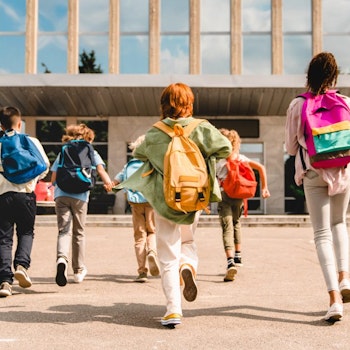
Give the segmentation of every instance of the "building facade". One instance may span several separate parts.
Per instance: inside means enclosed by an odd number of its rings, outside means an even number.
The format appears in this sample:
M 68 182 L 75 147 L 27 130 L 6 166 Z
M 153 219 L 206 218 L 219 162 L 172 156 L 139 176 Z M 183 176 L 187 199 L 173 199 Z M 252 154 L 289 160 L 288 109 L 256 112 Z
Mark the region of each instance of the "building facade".
M 350 26 L 345 15 L 350 11 L 350 1 L 312 0 L 100 0 L 15 0 L 6 4 L 0 2 L 0 105 L 15 105 L 21 109 L 26 123 L 26 132 L 40 139 L 52 161 L 59 150 L 63 128 L 70 123 L 85 122 L 96 131 L 95 146 L 108 164 L 108 172 L 112 178 L 123 166 L 130 155 L 127 144 L 145 132 L 159 117 L 159 99 L 162 89 L 171 83 L 181 81 L 191 86 L 195 94 L 195 115 L 207 119 L 218 127 L 235 128 L 242 137 L 242 153 L 266 166 L 271 197 L 264 201 L 258 193 L 249 203 L 250 214 L 280 214 L 296 211 L 297 192 L 291 189 L 291 172 L 283 146 L 285 115 L 289 102 L 304 89 L 307 64 L 313 55 L 324 50 L 334 52 L 341 70 L 338 87 L 344 94 L 350 94 L 350 55 L 346 52 L 350 39 Z M 102 74 L 81 74 L 79 69 L 83 52 L 89 55 L 92 51 Z M 113 213 L 125 213 L 126 204 L 122 193 L 118 193 Z

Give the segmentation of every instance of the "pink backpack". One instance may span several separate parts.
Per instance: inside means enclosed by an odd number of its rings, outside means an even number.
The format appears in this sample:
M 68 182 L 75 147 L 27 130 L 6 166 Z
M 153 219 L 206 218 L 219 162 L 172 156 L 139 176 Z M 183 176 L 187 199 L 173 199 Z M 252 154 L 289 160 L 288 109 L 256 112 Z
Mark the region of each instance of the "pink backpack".
M 350 111 L 349 107 L 343 98 L 336 93 L 336 90 L 330 90 L 323 94 L 315 95 L 310 92 L 305 93 L 298 96 L 306 99 L 302 108 L 301 120 L 304 127 L 304 132 L 307 149 L 308 154 L 310 158 L 311 164 L 314 168 L 321 168 L 342 167 L 347 165 L 350 161 Z

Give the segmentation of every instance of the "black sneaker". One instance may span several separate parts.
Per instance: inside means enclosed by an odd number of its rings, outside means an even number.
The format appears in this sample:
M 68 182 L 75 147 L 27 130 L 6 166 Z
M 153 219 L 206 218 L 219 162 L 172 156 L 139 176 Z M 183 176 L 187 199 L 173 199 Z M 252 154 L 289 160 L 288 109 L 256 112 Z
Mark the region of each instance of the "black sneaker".
M 234 257 L 234 262 L 236 266 L 243 266 L 242 259 L 241 257 Z
M 62 257 L 60 257 L 57 261 L 57 271 L 55 280 L 57 285 L 62 287 L 66 285 L 67 283 L 67 261 Z

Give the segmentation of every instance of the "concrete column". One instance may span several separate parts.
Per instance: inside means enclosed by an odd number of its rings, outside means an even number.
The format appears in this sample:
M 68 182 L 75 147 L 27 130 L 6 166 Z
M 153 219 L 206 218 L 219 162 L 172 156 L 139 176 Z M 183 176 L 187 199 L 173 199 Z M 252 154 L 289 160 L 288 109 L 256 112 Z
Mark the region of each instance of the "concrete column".
M 27 7 L 26 12 L 26 34 L 25 57 L 25 73 L 30 74 L 37 74 L 37 47 L 38 25 L 38 0 L 27 0 L 26 7 Z
M 120 67 L 120 24 L 119 26 L 120 20 L 120 0 L 110 0 L 109 19 L 109 73 L 114 74 L 118 74 Z
M 149 74 L 160 74 L 160 0 L 149 0 Z
M 277 75 L 283 74 L 283 42 L 282 19 L 282 0 L 272 0 L 271 5 L 272 5 L 271 12 L 272 37 L 272 74 L 279 74 Z
M 67 56 L 68 54 L 67 67 L 67 74 L 79 74 L 79 0 L 69 0 L 68 5 L 68 48 Z
M 231 17 L 230 15 L 231 24 L 231 74 L 238 75 L 242 74 L 242 35 L 241 12 L 241 0 L 231 0 Z
M 323 41 L 322 20 L 322 1 L 320 0 L 312 0 L 312 52 L 313 56 L 323 51 Z
M 201 74 L 201 66 L 200 43 L 200 0 L 190 0 L 190 25 L 189 48 L 189 55 L 190 65 L 189 74 Z

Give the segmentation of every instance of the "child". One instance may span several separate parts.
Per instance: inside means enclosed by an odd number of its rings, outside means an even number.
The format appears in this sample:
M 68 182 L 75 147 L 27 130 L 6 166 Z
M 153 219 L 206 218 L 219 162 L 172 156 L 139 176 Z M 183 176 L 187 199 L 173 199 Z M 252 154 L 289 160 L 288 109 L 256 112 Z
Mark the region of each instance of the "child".
M 12 295 L 13 276 L 19 281 L 19 285 L 23 288 L 29 288 L 32 284 L 31 280 L 27 272 L 31 262 L 31 253 L 34 235 L 34 229 L 36 210 L 36 197 L 34 191 L 37 181 L 45 177 L 49 170 L 50 163 L 40 142 L 35 138 L 30 137 L 40 152 L 45 163 L 47 170 L 27 183 L 21 184 L 15 184 L 9 181 L 0 172 L 0 297 L 6 297 Z M 1 127 L 3 131 L 7 130 L 10 137 L 12 133 L 21 131 L 22 120 L 20 111 L 14 107 L 4 107 L 0 112 L 0 117 Z M 15 252 L 15 256 L 12 262 L 12 255 L 14 228 L 16 225 L 17 243 L 17 248 Z M 13 262 L 15 270 L 14 275 L 11 268 Z
M 243 199 L 236 199 L 230 198 L 222 189 L 222 202 L 219 202 L 218 207 L 218 211 L 222 228 L 223 236 L 223 242 L 227 260 L 227 270 L 224 279 L 225 282 L 233 281 L 237 271 L 236 266 L 242 266 L 241 247 L 241 230 L 240 217 L 242 213 L 243 205 Z M 262 193 L 262 198 L 268 198 L 270 195 L 269 191 L 267 187 L 267 183 L 265 167 L 259 163 L 251 160 L 243 155 L 239 154 L 241 140 L 238 134 L 235 130 L 220 129 L 221 133 L 228 138 L 232 146 L 232 152 L 229 158 L 237 159 L 240 161 L 248 162 L 252 169 L 256 169 L 259 173 L 261 181 Z M 223 181 L 227 175 L 226 159 L 218 160 L 217 167 L 217 175 L 219 182 Z M 233 256 L 233 248 L 235 253 Z
M 57 257 L 57 266 L 56 283 L 60 286 L 65 286 L 67 283 L 67 269 L 70 246 L 72 244 L 72 266 L 74 274 L 74 282 L 81 283 L 84 279 L 87 273 L 87 269 L 85 263 L 85 225 L 88 207 L 89 195 L 89 191 L 81 193 L 68 193 L 61 190 L 56 183 L 58 165 L 59 163 L 59 155 L 51 166 L 52 176 L 51 181 L 55 186 L 54 197 L 58 228 Z M 71 125 L 66 128 L 66 133 L 62 138 L 62 142 L 67 142 L 73 140 L 84 140 L 92 144 L 95 136 L 94 131 L 89 128 L 83 123 L 78 125 Z M 104 168 L 105 164 L 96 150 L 94 150 L 95 166 L 106 188 L 111 186 L 111 181 L 107 173 Z
M 166 300 L 166 311 L 164 317 L 160 320 L 163 326 L 172 328 L 181 323 L 182 313 L 180 279 L 183 286 L 183 296 L 188 302 L 193 302 L 197 296 L 196 276 L 198 264 L 198 256 L 194 236 L 199 217 L 201 211 L 185 213 L 175 211 L 167 205 L 164 198 L 163 185 L 164 157 L 170 141 L 170 137 L 158 128 L 152 127 L 146 134 L 144 142 L 134 150 L 134 157 L 145 162 L 141 168 L 128 179 L 116 187 L 116 189 L 127 188 L 141 191 L 155 210 L 157 249 L 161 273 L 162 285 Z M 193 111 L 194 95 L 190 87 L 182 83 L 173 83 L 163 90 L 160 100 L 163 122 L 173 128 L 178 123 L 185 128 L 195 119 L 192 117 Z M 217 158 L 227 158 L 231 151 L 231 146 L 227 139 L 209 122 L 202 122 L 191 132 L 190 137 L 199 147 L 203 154 L 204 158 L 208 160 L 210 183 L 216 183 L 215 164 Z M 216 190 L 219 186 L 213 186 L 212 198 L 219 199 L 221 194 Z M 140 176 L 140 174 L 148 174 L 148 176 Z
M 138 264 L 138 277 L 134 280 L 137 282 L 146 282 L 148 270 L 146 266 L 146 259 L 147 257 L 150 274 L 153 276 L 159 276 L 159 269 L 157 261 L 156 248 L 156 242 L 154 216 L 154 211 L 141 192 L 138 191 L 126 190 L 128 201 L 131 207 L 134 231 L 135 251 Z M 113 184 L 115 186 L 125 180 L 142 166 L 143 162 L 137 159 L 133 158 L 124 166 L 123 170 L 116 175 Z M 145 135 L 141 135 L 135 142 L 130 143 L 129 147 L 132 151 L 143 142 Z

